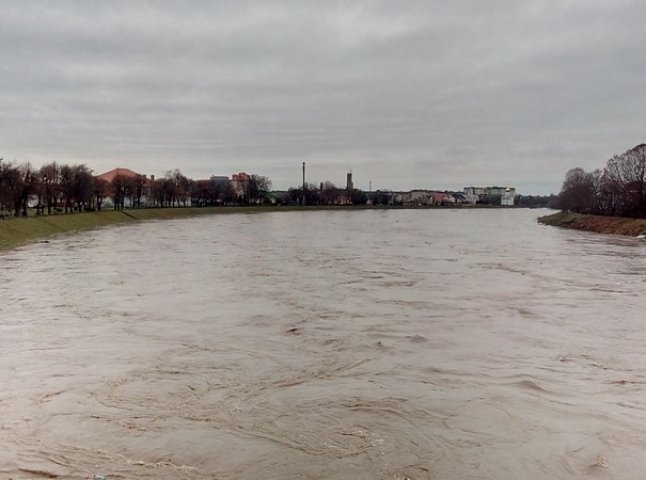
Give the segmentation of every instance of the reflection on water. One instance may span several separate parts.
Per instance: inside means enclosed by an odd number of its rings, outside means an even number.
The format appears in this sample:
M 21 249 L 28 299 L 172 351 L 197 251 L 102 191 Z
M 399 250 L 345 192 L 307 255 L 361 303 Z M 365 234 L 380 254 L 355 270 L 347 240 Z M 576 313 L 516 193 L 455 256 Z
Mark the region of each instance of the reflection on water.
M 646 331 L 643 312 L 646 306 L 646 245 L 635 240 L 562 230 L 536 225 L 537 210 L 282 212 L 253 215 L 230 215 L 116 227 L 33 245 L 0 255 L 0 364 L 3 385 L 0 398 L 0 478 L 91 478 L 96 474 L 117 478 L 166 479 L 320 479 L 448 479 L 641 478 L 646 466 Z

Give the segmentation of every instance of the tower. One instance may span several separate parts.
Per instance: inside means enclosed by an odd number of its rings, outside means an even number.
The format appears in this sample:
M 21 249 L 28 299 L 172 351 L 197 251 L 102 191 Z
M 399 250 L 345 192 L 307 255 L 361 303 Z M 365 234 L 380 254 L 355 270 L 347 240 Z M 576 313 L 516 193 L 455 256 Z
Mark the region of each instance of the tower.
M 302 185 L 302 205 L 304 206 L 306 203 L 305 197 L 306 185 L 305 174 L 306 168 L 306 164 L 307 163 L 303 162 L 302 167 L 303 184 Z

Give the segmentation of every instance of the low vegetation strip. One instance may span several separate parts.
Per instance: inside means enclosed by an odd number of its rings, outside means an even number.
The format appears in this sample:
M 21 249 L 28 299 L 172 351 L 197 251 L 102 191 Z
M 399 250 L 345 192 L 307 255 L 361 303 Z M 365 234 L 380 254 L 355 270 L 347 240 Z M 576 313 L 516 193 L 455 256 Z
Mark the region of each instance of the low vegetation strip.
M 253 207 L 228 208 L 222 207 L 207 207 L 203 208 L 170 208 L 136 209 L 124 211 L 108 211 L 94 212 L 13 218 L 5 218 L 0 220 L 0 251 L 19 245 L 67 232 L 83 231 L 113 224 L 128 223 L 144 220 L 181 218 L 207 214 L 245 212 L 252 213 L 258 209 Z
M 612 234 L 628 236 L 633 236 L 646 235 L 646 219 L 641 219 L 583 214 L 572 212 L 559 212 L 554 214 L 541 217 L 537 220 L 542 224 L 595 232 L 607 234 Z
M 374 206 L 328 205 L 308 206 L 286 205 L 269 206 L 184 207 L 168 208 L 148 208 L 121 210 L 106 210 L 98 212 L 86 212 L 66 214 L 43 215 L 37 216 L 30 211 L 27 217 L 15 217 L 11 216 L 0 218 L 0 251 L 30 242 L 41 240 L 56 234 L 89 230 L 113 224 L 128 223 L 144 220 L 171 219 L 213 214 L 256 213 L 265 212 L 340 210 L 405 209 L 420 209 L 455 208 L 455 206 L 406 206 L 394 205 Z M 461 206 L 457 208 L 509 208 L 497 206 L 479 205 L 477 206 Z
M 119 210 L 107 210 L 99 212 L 88 212 L 39 216 L 31 215 L 27 217 L 5 217 L 0 219 L 0 251 L 30 242 L 44 239 L 53 235 L 64 233 L 89 230 L 113 224 L 128 223 L 144 220 L 167 219 L 172 219 L 214 214 L 253 213 L 297 210 L 301 211 L 318 210 L 361 209 L 367 207 L 333 206 L 314 206 L 310 207 L 296 206 L 229 206 L 225 207 L 200 207 L 150 208 Z

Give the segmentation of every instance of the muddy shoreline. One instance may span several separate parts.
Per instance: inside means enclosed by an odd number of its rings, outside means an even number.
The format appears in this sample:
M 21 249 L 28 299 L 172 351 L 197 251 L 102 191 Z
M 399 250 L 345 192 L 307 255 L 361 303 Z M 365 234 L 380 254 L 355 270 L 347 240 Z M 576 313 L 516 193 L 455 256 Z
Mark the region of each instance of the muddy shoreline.
M 572 212 L 560 212 L 538 218 L 538 222 L 547 225 L 560 227 L 601 233 L 636 237 L 640 235 L 646 235 L 646 219 L 641 219 L 583 214 Z

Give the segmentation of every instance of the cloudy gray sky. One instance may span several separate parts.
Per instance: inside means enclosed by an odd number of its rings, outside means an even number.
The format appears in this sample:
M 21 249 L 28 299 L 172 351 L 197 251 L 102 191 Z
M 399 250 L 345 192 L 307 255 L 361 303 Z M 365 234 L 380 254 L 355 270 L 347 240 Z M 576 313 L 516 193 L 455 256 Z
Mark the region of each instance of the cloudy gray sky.
M 514 185 L 523 193 L 557 192 L 567 168 L 600 168 L 610 156 L 645 141 L 646 93 L 646 2 L 621 0 L 359 1 L 209 1 L 71 1 L 41 2 L 0 0 L 0 156 L 14 161 L 86 163 L 98 173 L 119 166 L 157 175 L 176 167 L 193 179 L 244 171 L 270 176 L 276 189 L 299 184 L 301 162 L 308 162 L 308 181 L 344 183 L 346 171 L 353 170 L 357 186 L 396 189 L 426 188 L 457 189 L 470 184 Z

